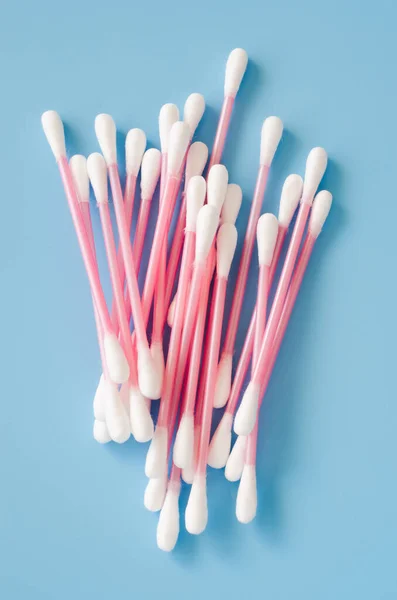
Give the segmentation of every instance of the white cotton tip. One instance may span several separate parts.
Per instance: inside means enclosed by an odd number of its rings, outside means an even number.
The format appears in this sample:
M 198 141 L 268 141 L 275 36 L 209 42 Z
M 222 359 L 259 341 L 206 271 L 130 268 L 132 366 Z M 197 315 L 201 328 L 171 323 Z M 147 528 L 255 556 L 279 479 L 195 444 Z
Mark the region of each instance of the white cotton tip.
M 208 519 L 207 494 L 206 491 L 206 479 L 205 475 L 197 475 L 194 479 L 191 489 L 185 513 L 185 525 L 188 532 L 194 535 L 201 534 L 205 529 L 207 525 Z
M 278 231 L 278 220 L 272 213 L 265 213 L 258 219 L 257 227 L 258 260 L 260 265 L 270 266 L 271 262 L 272 262 L 274 250 L 276 243 Z
M 95 419 L 101 421 L 105 421 L 105 413 L 104 394 L 104 390 L 105 382 L 104 375 L 102 374 L 99 381 L 95 394 L 93 404 L 93 410 Z
M 160 511 L 163 505 L 167 489 L 167 477 L 164 475 L 158 478 L 150 478 L 145 490 L 144 497 L 144 505 L 146 509 L 152 512 L 156 512 Z
M 137 128 L 135 128 L 128 131 L 125 142 L 126 162 L 126 173 L 136 177 L 138 174 L 146 147 L 146 136 L 144 130 Z
M 130 417 L 130 384 L 131 383 L 127 382 L 120 386 L 119 392 L 121 400 L 128 416 L 129 419 Z M 133 435 L 133 432 L 131 428 L 131 432 Z
M 154 400 L 159 399 L 161 395 L 162 377 L 161 373 L 159 373 L 156 365 L 149 348 L 140 344 L 138 346 L 138 357 L 137 364 L 139 388 L 144 396 Z
M 141 178 L 140 187 L 142 200 L 147 200 L 152 198 L 160 176 L 161 168 L 161 153 L 158 149 L 152 148 L 146 151 L 143 156 L 141 170 Z
M 245 462 L 246 447 L 247 439 L 245 436 L 238 436 L 229 456 L 226 464 L 225 471 L 225 475 L 226 479 L 232 482 L 238 481 L 241 477 L 243 470 Z
M 159 125 L 160 145 L 162 153 L 168 153 L 170 137 L 170 133 L 173 125 L 179 120 L 179 110 L 176 105 L 171 103 L 167 103 L 161 107 L 159 115 Z
M 212 166 L 208 176 L 207 191 L 207 200 L 208 204 L 216 208 L 219 215 L 225 200 L 228 187 L 228 172 L 225 166 L 220 164 Z
M 104 393 L 105 405 L 106 423 L 110 435 L 113 441 L 121 444 L 128 440 L 131 434 L 129 419 L 123 403 L 116 385 L 112 382 L 106 380 Z
M 180 485 L 176 486 L 168 486 L 168 488 L 160 514 L 157 529 L 157 544 L 160 549 L 166 552 L 171 552 L 174 548 L 178 539 L 180 526 L 179 505 Z
M 112 381 L 118 384 L 122 384 L 128 380 L 130 372 L 128 363 L 122 348 L 117 338 L 114 334 L 105 334 L 104 339 L 104 350 L 106 362 L 110 377 Z
M 157 426 L 147 453 L 145 465 L 145 473 L 148 478 L 157 478 L 162 476 L 166 469 L 168 448 L 168 437 L 167 428 Z
M 175 314 L 176 300 L 176 296 L 174 296 L 173 300 L 172 300 L 168 310 L 167 317 L 167 322 L 170 328 L 172 328 L 174 321 Z
M 219 222 L 219 212 L 212 206 L 206 203 L 200 210 L 197 217 L 196 234 L 196 240 L 195 259 L 197 263 L 201 263 L 205 261 L 215 237 Z
M 260 386 L 251 382 L 250 382 L 243 396 L 239 407 L 237 411 L 234 423 L 234 430 L 237 435 L 249 435 L 254 427 L 256 421 L 260 396 Z
M 59 115 L 56 111 L 51 110 L 43 113 L 41 119 L 43 129 L 48 142 L 57 161 L 61 158 L 66 156 L 65 140 L 64 133 L 64 127 L 61 119 Z
M 221 212 L 221 223 L 230 223 L 235 224 L 241 207 L 242 201 L 242 190 L 240 186 L 236 184 L 228 184 L 227 189 L 225 200 Z
M 230 270 L 237 244 L 237 236 L 238 238 L 237 230 L 234 224 L 228 223 L 224 223 L 219 229 L 217 236 L 217 276 L 223 278 L 227 279 L 229 275 Z
M 172 127 L 170 132 L 168 154 L 168 173 L 173 176 L 177 176 L 181 168 L 190 140 L 190 130 L 188 125 L 181 121 L 177 121 Z
M 204 98 L 201 94 L 197 93 L 192 93 L 187 99 L 184 106 L 184 115 L 183 119 L 185 123 L 187 123 L 190 129 L 190 134 L 191 138 L 192 138 L 203 115 L 205 110 L 205 102 Z
M 309 231 L 311 235 L 317 238 L 321 231 L 330 211 L 332 203 L 332 194 L 328 191 L 324 190 L 319 192 L 316 196 L 314 200 L 313 205 L 311 212 L 309 224 Z
M 94 192 L 95 198 L 98 204 L 104 203 L 108 203 L 108 193 L 107 170 L 105 159 L 100 153 L 91 153 L 87 160 L 87 170 L 90 182 Z
M 93 427 L 93 436 L 96 441 L 101 444 L 105 444 L 111 441 L 111 437 L 109 433 L 108 428 L 105 422 L 95 419 Z
M 286 179 L 282 189 L 279 210 L 278 219 L 280 227 L 287 229 L 289 226 L 300 200 L 302 195 L 303 185 L 303 180 L 301 176 L 296 174 L 291 174 Z
M 97 139 L 103 155 L 108 166 L 117 163 L 116 129 L 115 123 L 112 117 L 107 114 L 99 114 L 95 119 L 95 131 Z
M 77 193 L 78 199 L 80 203 L 89 203 L 89 179 L 87 169 L 87 159 L 82 155 L 74 155 L 69 162 L 72 174 L 75 189 Z
M 129 392 L 129 411 L 131 431 L 136 441 L 140 443 L 144 443 L 149 441 L 153 438 L 154 428 L 153 421 L 146 400 L 138 388 L 134 387 L 130 387 Z
M 204 204 L 206 193 L 206 184 L 205 179 L 201 176 L 193 176 L 190 180 L 187 187 L 186 204 L 186 231 L 195 232 L 196 230 L 197 217 L 200 210 Z
M 209 448 L 208 459 L 208 465 L 217 469 L 223 468 L 226 464 L 230 453 L 231 445 L 233 416 L 229 413 L 224 413 L 224 414 L 211 440 Z
M 158 376 L 161 382 L 160 385 L 160 389 L 162 389 L 163 381 L 164 380 L 165 364 L 164 354 L 162 340 L 156 342 L 152 342 L 150 349 L 151 353 L 155 366 Z
M 248 64 L 248 56 L 246 51 L 240 48 L 235 48 L 230 54 L 227 61 L 226 67 L 224 89 L 224 95 L 227 96 L 235 97 L 239 89 Z
M 306 167 L 303 188 L 302 201 L 311 205 L 314 197 L 314 196 L 325 172 L 328 160 L 326 151 L 320 147 L 316 147 L 311 150 L 306 161 Z
M 264 166 L 270 166 L 272 162 L 283 133 L 283 124 L 280 118 L 273 116 L 266 118 L 262 126 L 261 134 L 260 155 L 260 164 Z
M 173 451 L 173 460 L 176 466 L 183 468 L 191 466 L 193 463 L 194 447 L 194 419 L 193 415 L 184 414 L 180 422 L 175 440 Z
M 186 483 L 190 485 L 193 483 L 195 473 L 194 468 L 195 467 L 191 466 L 190 467 L 182 469 L 181 476 L 182 480 Z
M 246 524 L 250 522 L 255 518 L 257 509 L 257 497 L 256 474 L 255 465 L 245 465 L 242 474 L 238 490 L 236 504 L 236 514 L 237 520 L 241 523 Z
M 192 177 L 198 175 L 202 175 L 208 158 L 208 148 L 203 142 L 198 141 L 191 144 L 191 145 L 188 151 L 186 163 L 185 174 L 185 185 L 187 185 Z
M 223 354 L 218 365 L 214 399 L 214 408 L 221 408 L 225 406 L 229 397 L 231 389 L 232 371 L 233 357 L 229 354 Z

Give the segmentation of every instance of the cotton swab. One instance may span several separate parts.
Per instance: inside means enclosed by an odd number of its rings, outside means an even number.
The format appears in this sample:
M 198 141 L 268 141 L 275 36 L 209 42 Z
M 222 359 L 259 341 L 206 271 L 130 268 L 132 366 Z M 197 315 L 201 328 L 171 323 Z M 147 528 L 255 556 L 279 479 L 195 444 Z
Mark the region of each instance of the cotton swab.
M 208 148 L 203 142 L 194 142 L 190 147 L 187 156 L 186 162 L 184 191 L 182 195 L 182 200 L 177 223 L 175 229 L 169 256 L 167 267 L 167 272 L 166 279 L 167 281 L 165 299 L 165 306 L 169 308 L 177 270 L 184 239 L 184 231 L 186 219 L 186 192 L 188 184 L 191 178 L 195 176 L 202 175 L 208 158 Z
M 87 169 L 87 161 L 85 157 L 81 155 L 76 155 L 71 158 L 69 162 L 75 188 L 78 198 L 80 208 L 87 234 L 94 254 L 95 254 L 95 246 L 89 204 L 89 179 Z M 94 438 L 100 443 L 108 443 L 111 439 L 106 423 L 104 394 L 106 390 L 106 385 L 104 381 L 104 375 L 102 375 L 95 395 L 93 404 L 95 421 L 93 430 Z M 94 315 L 95 320 L 103 372 L 107 370 L 103 345 L 103 332 L 101 323 L 93 300 Z
M 116 246 L 112 229 L 108 200 L 107 170 L 105 161 L 102 155 L 95 153 L 89 156 L 87 162 L 88 173 L 98 205 L 109 269 L 114 298 L 123 346 L 130 365 L 130 372 L 129 387 L 131 398 L 131 405 L 130 410 L 132 410 L 132 398 L 135 403 L 146 405 L 144 399 L 139 400 L 136 393 L 137 385 L 137 377 L 134 351 L 129 328 L 126 316 L 120 274 L 118 267 Z M 128 438 L 131 430 L 130 422 L 123 403 L 119 394 L 114 394 L 112 410 L 113 419 L 117 418 L 119 426 L 126 436 L 128 431 Z M 153 429 L 150 414 L 142 414 L 139 410 L 139 416 L 143 423 L 144 433 L 144 439 L 152 435 Z M 111 437 L 115 439 L 107 419 L 106 419 Z M 137 429 L 139 438 L 141 424 L 139 423 L 133 430 Z M 106 409 L 106 417 L 109 411 Z
M 58 114 L 54 111 L 48 111 L 42 114 L 42 124 L 45 135 L 57 162 L 75 229 L 90 285 L 91 291 L 102 325 L 104 333 L 104 350 L 106 362 L 110 377 L 115 383 L 123 383 L 129 378 L 129 368 L 128 363 L 113 328 L 101 285 L 97 265 L 84 224 L 80 210 L 71 172 L 66 156 L 64 132 L 63 124 Z
M 290 243 L 276 292 L 262 344 L 259 358 L 252 377 L 235 417 L 234 430 L 239 435 L 248 435 L 254 427 L 260 394 L 260 384 L 269 362 L 274 338 L 280 318 L 301 242 L 315 193 L 326 169 L 327 161 L 327 154 L 323 148 L 314 148 L 309 154 L 307 161 L 302 198 Z
M 190 139 L 192 139 L 205 111 L 205 102 L 204 98 L 201 94 L 197 93 L 192 93 L 187 99 L 184 106 L 184 114 L 183 119 L 185 123 L 187 123 L 190 129 Z
M 165 284 L 166 272 L 168 231 L 167 231 L 160 255 L 157 279 L 157 283 L 154 294 L 153 323 L 151 352 L 163 381 L 164 374 L 164 359 L 162 335 L 163 331 L 164 315 L 166 309 L 165 298 Z M 166 104 L 160 109 L 159 120 L 159 128 L 161 148 L 161 173 L 160 196 L 159 200 L 161 204 L 167 174 L 168 150 L 170 132 L 173 124 L 179 120 L 179 111 L 176 105 L 172 104 Z
M 239 89 L 248 64 L 248 57 L 246 51 L 240 48 L 236 48 L 230 54 L 227 61 L 225 74 L 224 93 L 224 98 L 215 138 L 209 166 L 209 172 L 213 166 L 220 163 L 229 127 L 234 104 L 235 98 Z
M 278 223 L 274 215 L 266 214 L 261 216 L 258 222 L 257 231 L 258 258 L 260 267 L 258 281 L 253 355 L 252 360 L 253 370 L 257 361 L 263 335 L 265 330 L 267 311 L 267 306 L 270 287 L 270 268 L 276 243 L 278 231 Z M 256 478 L 255 465 L 246 463 L 243 473 L 243 477 L 238 491 L 236 507 L 236 511 L 237 517 L 240 522 L 248 522 L 252 519 L 252 514 L 256 514 L 257 497 L 256 488 Z M 249 437 L 256 435 L 258 423 L 257 419 L 254 431 Z
M 125 143 L 126 165 L 126 178 L 124 198 L 125 215 L 128 228 L 130 230 L 131 226 L 134 203 L 137 178 L 142 161 L 146 146 L 146 134 L 140 129 L 135 128 L 128 131 Z M 124 290 L 125 278 L 125 270 L 121 248 L 118 248 L 117 255 L 121 282 Z M 117 314 L 116 307 L 112 306 L 112 320 L 116 330 L 117 322 Z M 127 291 L 125 305 L 130 307 Z
M 200 289 L 205 269 L 206 259 L 215 235 L 219 220 L 218 213 L 213 206 L 205 205 L 200 210 L 197 217 L 196 232 L 195 260 L 190 290 L 185 312 L 181 316 L 184 323 L 182 338 L 179 349 L 175 341 L 175 351 L 169 350 L 167 361 L 166 373 L 170 360 L 169 377 L 166 374 L 162 403 L 165 407 L 159 417 L 153 439 L 146 458 L 145 471 L 148 477 L 160 477 L 165 471 L 167 453 L 169 429 L 168 424 L 171 409 L 170 405 L 172 394 L 174 403 L 178 401 L 178 396 L 175 392 L 174 385 L 175 379 L 184 368 L 190 344 L 190 338 L 196 316 L 200 295 Z M 179 342 L 180 336 L 180 330 L 175 321 L 171 336 Z M 182 303 L 183 294 L 177 294 L 177 308 L 176 312 L 179 318 L 178 302 Z
M 306 237 L 295 268 L 274 341 L 271 360 L 261 390 L 262 402 L 289 320 L 313 249 L 331 208 L 332 196 L 327 190 L 318 193 L 314 200 Z M 257 425 L 248 438 L 242 437 L 240 444 L 245 447 L 245 462 L 242 472 L 236 503 L 236 516 L 241 523 L 248 523 L 255 517 L 257 501 L 256 494 L 256 447 L 258 431 Z M 240 440 L 238 436 L 236 444 Z
M 111 116 L 106 114 L 96 116 L 95 125 L 96 135 L 104 157 L 107 167 L 114 205 L 122 255 L 125 269 L 127 286 L 133 317 L 137 342 L 138 366 L 138 378 L 140 391 L 149 398 L 156 399 L 160 397 L 161 389 L 161 382 L 151 355 L 148 343 L 136 273 L 133 261 L 132 251 L 122 194 L 117 163 L 116 130 L 115 124 Z
M 226 409 L 211 440 L 208 462 L 214 468 L 220 468 L 224 467 L 229 456 L 231 443 L 233 418 L 242 387 L 250 364 L 254 341 L 256 311 L 254 311 L 237 367 Z M 301 198 L 303 186 L 303 179 L 298 175 L 290 175 L 286 179 L 282 189 L 278 216 L 279 228 L 270 274 L 270 285 L 271 285 L 290 223 Z M 224 473 L 228 479 L 228 468 Z M 214 407 L 218 407 L 216 397 Z M 230 456 L 231 461 L 235 460 Z
M 270 167 L 282 135 L 283 125 L 279 117 L 268 117 L 263 124 L 261 133 L 260 162 L 258 174 L 246 232 L 232 304 L 230 315 L 221 357 L 218 368 L 215 398 L 215 406 L 219 408 L 225 405 L 230 393 L 233 357 L 236 337 L 244 296 L 255 239 L 255 232 L 265 192 Z
M 226 223 L 220 227 L 217 239 L 217 273 L 215 283 L 213 310 L 210 327 L 208 355 L 208 370 L 206 374 L 205 394 L 203 404 L 198 459 L 191 491 L 186 509 L 185 520 L 187 530 L 191 533 L 199 535 L 206 527 L 208 516 L 206 494 L 206 467 L 211 424 L 216 374 L 218 362 L 224 309 L 228 277 L 237 243 L 237 231 L 234 225 Z M 190 443 L 192 453 L 193 447 L 192 435 L 190 440 L 186 438 L 184 449 L 188 448 Z M 182 466 L 188 467 L 191 463 L 191 457 L 188 463 L 184 463 L 184 457 L 181 451 L 179 458 L 183 462 Z
M 214 297 L 209 348 L 210 359 L 218 352 L 219 359 L 219 350 L 228 277 L 237 242 L 237 230 L 233 224 L 225 223 L 220 227 L 217 239 L 217 275 L 215 281 Z M 193 463 L 194 431 L 194 407 L 186 403 L 174 445 L 173 459 L 175 464 L 181 468 L 188 468 Z M 204 415 L 206 419 L 208 410 L 207 406 L 210 401 L 212 411 L 212 395 L 214 390 L 213 373 L 211 368 L 206 375 L 207 384 Z M 207 433 L 202 426 L 201 437 Z M 218 360 L 216 360 L 216 368 Z
M 172 467 L 170 479 L 167 486 L 167 490 L 160 514 L 157 529 L 157 544 L 160 549 L 167 552 L 172 551 L 176 544 L 179 534 L 179 499 L 181 487 L 180 474 L 180 469 L 174 465 Z

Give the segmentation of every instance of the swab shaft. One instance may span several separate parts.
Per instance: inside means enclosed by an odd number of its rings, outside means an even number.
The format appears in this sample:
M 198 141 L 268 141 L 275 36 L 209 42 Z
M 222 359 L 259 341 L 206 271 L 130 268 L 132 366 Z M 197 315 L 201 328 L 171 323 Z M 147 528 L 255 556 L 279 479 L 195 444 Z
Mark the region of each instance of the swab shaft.
M 165 283 L 167 263 L 167 252 L 168 230 L 167 230 L 160 255 L 160 260 L 158 270 L 157 282 L 154 299 L 153 324 L 152 343 L 162 341 L 163 328 L 165 323 L 167 306 L 165 303 Z M 160 192 L 160 207 L 163 200 L 163 196 L 167 171 L 168 158 L 167 153 L 162 153 Z
M 234 97 L 226 96 L 223 101 L 221 112 L 219 119 L 213 147 L 208 169 L 208 174 L 213 165 L 220 163 L 224 148 L 234 105 Z

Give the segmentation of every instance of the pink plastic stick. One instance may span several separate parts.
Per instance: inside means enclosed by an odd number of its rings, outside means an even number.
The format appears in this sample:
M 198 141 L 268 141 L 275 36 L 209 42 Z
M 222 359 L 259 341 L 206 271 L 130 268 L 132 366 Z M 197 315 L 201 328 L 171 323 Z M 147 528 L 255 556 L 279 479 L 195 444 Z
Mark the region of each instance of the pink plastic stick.
M 135 386 L 137 383 L 136 358 L 132 344 L 129 326 L 126 316 L 124 303 L 123 290 L 118 266 L 116 246 L 113 233 L 108 202 L 101 202 L 98 204 L 105 246 L 108 262 L 114 300 L 117 312 L 117 318 L 119 325 L 123 348 L 130 367 L 130 382 Z
M 287 296 L 275 337 L 270 360 L 262 386 L 261 391 L 261 399 L 259 405 L 259 409 L 263 401 L 267 388 L 288 324 L 305 272 L 316 240 L 312 235 L 308 234 L 306 238 L 300 254 Z M 258 428 L 257 424 L 248 439 L 246 462 L 247 464 L 254 465 L 256 460 L 256 452 Z
M 183 247 L 184 235 L 184 229 L 186 221 L 186 193 L 183 192 L 181 200 L 181 206 L 176 225 L 171 247 L 167 266 L 166 277 L 165 307 L 168 308 L 170 304 L 178 266 L 181 253 Z M 165 325 L 166 315 L 165 313 L 164 323 Z
M 64 188 L 78 239 L 79 244 L 88 277 L 92 295 L 103 327 L 104 333 L 110 334 L 114 334 L 113 328 L 109 313 L 104 296 L 99 276 L 96 259 L 93 253 L 80 210 L 77 195 L 75 191 L 73 179 L 67 158 L 63 156 L 58 161 L 58 165 Z
M 154 299 L 153 324 L 152 343 L 161 342 L 163 335 L 163 329 L 166 317 L 165 290 L 166 285 L 167 251 L 167 244 L 168 232 L 167 230 L 160 255 L 160 261 L 158 269 L 157 282 Z M 167 171 L 167 153 L 162 154 L 161 172 L 160 195 L 160 205 L 163 200 L 162 197 L 164 190 Z
M 200 371 L 200 365 L 202 358 L 202 353 L 205 327 L 207 315 L 208 302 L 210 283 L 212 279 L 213 272 L 215 265 L 215 248 L 212 248 L 208 257 L 206 271 L 198 312 L 197 321 L 192 344 L 188 374 L 185 391 L 183 405 L 183 412 L 188 415 L 192 415 L 194 412 L 196 400 L 198 380 Z M 203 382 L 207 372 L 202 368 L 201 373 L 203 377 Z
M 137 177 L 132 174 L 127 174 L 124 197 L 124 204 L 127 224 L 130 233 L 132 219 Z M 122 253 L 120 244 L 117 253 L 117 258 L 122 287 L 124 290 L 125 280 L 125 271 Z M 112 302 L 111 319 L 117 334 L 119 330 L 117 319 L 117 311 L 114 302 Z M 128 292 L 126 292 L 125 301 L 125 306 L 129 304 Z
M 98 341 L 100 353 L 102 368 L 105 378 L 108 380 L 109 376 L 106 363 L 105 356 L 103 341 L 103 330 L 99 315 L 95 305 L 94 298 L 93 300 L 94 316 L 96 325 Z M 87 234 L 90 241 L 91 247 L 95 256 L 95 245 L 93 233 L 91 217 L 90 210 L 90 206 L 88 202 L 80 202 L 80 208 Z
M 220 164 L 222 156 L 231 119 L 235 98 L 230 96 L 225 96 L 223 103 L 216 133 L 213 147 L 208 169 L 208 173 L 214 164 Z
M 215 287 L 213 305 L 213 315 L 211 325 L 208 354 L 208 371 L 206 375 L 206 382 L 204 400 L 202 410 L 202 416 L 200 437 L 198 463 L 197 464 L 196 473 L 200 474 L 205 474 L 206 470 L 210 434 L 214 400 L 214 396 L 221 337 L 221 328 L 218 324 L 222 324 L 223 318 L 227 284 L 227 279 L 223 277 L 217 277 L 215 281 Z
M 310 210 L 312 205 L 302 200 L 300 206 L 291 239 L 275 296 L 270 313 L 257 363 L 254 370 L 251 381 L 256 384 L 260 384 L 264 377 L 269 364 L 274 339 L 283 309 L 286 297 L 302 239 Z
M 269 291 L 269 267 L 261 264 L 258 282 L 258 286 L 256 310 L 255 331 L 252 364 L 252 371 L 256 363 L 259 355 L 262 338 L 265 330 L 266 322 L 267 306 Z M 246 449 L 246 464 L 255 464 L 256 452 L 256 446 L 258 431 L 258 418 L 257 418 L 254 429 L 248 437 Z
M 186 233 L 176 302 L 175 317 L 172 329 L 164 377 L 164 383 L 158 418 L 157 426 L 162 427 L 166 427 L 169 422 L 172 405 L 172 400 L 176 398 L 173 393 L 176 373 L 178 365 L 180 344 L 185 321 L 188 317 L 188 308 L 185 316 L 185 312 L 191 268 L 194 259 L 195 243 L 195 233 L 191 231 L 187 231 Z
M 258 174 L 248 223 L 240 262 L 237 280 L 235 287 L 231 311 L 228 320 L 228 325 L 225 339 L 223 347 L 222 355 L 227 354 L 231 355 L 234 353 L 235 341 L 245 292 L 249 269 L 256 236 L 256 229 L 262 205 L 268 177 L 269 167 L 261 164 Z
M 249 327 L 234 377 L 230 395 L 228 401 L 225 412 L 233 415 L 236 409 L 242 388 L 250 363 L 253 350 L 256 318 L 256 308 L 253 313 Z M 271 287 L 274 277 L 275 272 L 281 253 L 288 229 L 279 227 L 279 230 L 277 240 L 270 272 L 270 287 Z
M 149 349 L 138 284 L 135 270 L 125 209 L 122 194 L 118 169 L 117 164 L 114 163 L 108 167 L 109 178 L 110 182 L 120 240 L 120 245 L 122 253 L 126 276 L 128 292 L 130 300 L 134 324 L 138 343 L 143 347 Z M 125 306 L 124 308 L 124 319 L 126 320 Z M 124 305 L 124 296 L 123 298 L 123 307 Z
M 163 243 L 166 238 L 175 204 L 180 182 L 179 177 L 168 174 L 166 180 L 163 197 L 164 199 L 161 203 L 153 239 L 151 251 L 148 265 L 142 298 L 142 305 L 145 325 L 147 323 L 149 316 L 155 288 L 157 283 L 159 264 Z

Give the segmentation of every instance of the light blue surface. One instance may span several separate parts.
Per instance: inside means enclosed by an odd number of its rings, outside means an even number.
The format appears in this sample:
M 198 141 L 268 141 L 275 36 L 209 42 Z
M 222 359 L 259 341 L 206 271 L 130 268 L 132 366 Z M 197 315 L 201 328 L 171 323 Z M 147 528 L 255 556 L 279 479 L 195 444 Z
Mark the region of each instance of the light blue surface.
M 397 207 L 395 184 L 397 124 L 396 113 L 397 4 L 391 0 L 336 0 L 328 3 L 315 0 L 241 3 L 203 0 L 192 7 L 185 1 L 139 3 L 115 0 L 110 3 L 87 1 L 52 2 L 48 1 L 6 3 L 0 24 L 2 222 L 1 247 L 2 388 L 1 394 L 0 597 L 6 600 L 42 600 L 140 598 L 182 599 L 266 597 L 272 600 L 393 600 L 397 597 L 396 560 L 397 457 L 395 230 Z M 244 188 L 244 206 L 238 224 L 243 232 L 257 171 L 260 127 L 264 118 L 275 113 L 284 120 L 286 131 L 272 170 L 265 207 L 276 211 L 283 179 L 291 172 L 303 173 L 306 154 L 316 144 L 329 150 L 330 164 L 323 186 L 334 192 L 335 204 L 310 265 L 273 378 L 262 417 L 259 453 L 259 515 L 249 527 L 238 524 L 233 514 L 237 488 L 216 471 L 209 472 L 210 518 L 207 533 L 195 539 L 183 532 L 172 556 L 156 550 L 155 534 L 158 517 L 143 509 L 145 447 L 135 444 L 99 446 L 92 439 L 92 399 L 100 370 L 87 283 L 57 170 L 41 130 L 40 114 L 49 107 L 58 110 L 66 122 L 69 151 L 87 153 L 97 149 L 92 123 L 97 112 L 111 112 L 123 136 L 131 126 L 143 127 L 152 145 L 158 145 L 157 115 L 164 102 L 183 104 L 189 92 L 202 91 L 209 106 L 196 138 L 211 144 L 222 99 L 224 64 L 229 51 L 236 46 L 247 48 L 251 61 L 237 102 L 224 159 L 232 179 Z M 250 280 L 247 308 L 254 302 L 255 277 Z M 188 490 L 183 491 L 182 506 L 184 511 Z

